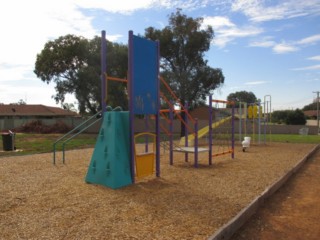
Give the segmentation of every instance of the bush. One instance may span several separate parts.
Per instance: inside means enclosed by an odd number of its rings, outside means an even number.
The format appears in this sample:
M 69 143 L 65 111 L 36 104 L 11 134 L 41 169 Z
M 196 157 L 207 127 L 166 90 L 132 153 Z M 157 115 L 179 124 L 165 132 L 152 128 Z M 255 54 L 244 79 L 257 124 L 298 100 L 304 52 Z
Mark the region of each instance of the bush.
M 43 124 L 44 123 L 40 120 L 37 120 L 26 123 L 20 127 L 19 127 L 14 130 L 15 132 L 28 133 L 40 133 L 44 134 L 53 133 L 65 133 L 71 130 L 71 128 L 63 122 L 59 121 L 52 125 L 51 126 Z
M 291 125 L 305 125 L 306 123 L 306 119 L 303 112 L 301 110 L 297 109 L 294 111 L 289 112 L 288 116 L 287 114 L 286 124 Z
M 305 125 L 306 121 L 305 115 L 304 114 L 302 110 L 298 109 L 294 110 L 293 112 L 293 110 L 275 111 L 272 114 L 272 122 L 277 123 L 284 123 L 288 125 Z

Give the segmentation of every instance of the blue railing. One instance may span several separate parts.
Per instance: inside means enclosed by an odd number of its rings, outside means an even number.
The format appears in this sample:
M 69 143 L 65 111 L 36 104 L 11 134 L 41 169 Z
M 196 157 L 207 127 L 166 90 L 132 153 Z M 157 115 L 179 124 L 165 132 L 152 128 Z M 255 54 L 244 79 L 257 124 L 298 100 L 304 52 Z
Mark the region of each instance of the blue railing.
M 101 120 L 102 116 L 100 118 L 99 115 L 102 112 L 100 111 L 73 129 L 61 137 L 53 143 L 53 164 L 57 163 L 56 162 L 56 145 L 60 142 L 66 138 L 67 138 L 64 142 L 62 143 L 63 159 L 63 164 L 65 161 L 65 146 L 67 142 L 68 142 L 81 133 L 92 126 L 96 123 Z M 87 123 L 94 119 L 94 118 L 98 118 L 95 120 L 87 125 Z M 68 138 L 67 137 L 71 135 L 72 134 L 73 134 L 72 136 Z

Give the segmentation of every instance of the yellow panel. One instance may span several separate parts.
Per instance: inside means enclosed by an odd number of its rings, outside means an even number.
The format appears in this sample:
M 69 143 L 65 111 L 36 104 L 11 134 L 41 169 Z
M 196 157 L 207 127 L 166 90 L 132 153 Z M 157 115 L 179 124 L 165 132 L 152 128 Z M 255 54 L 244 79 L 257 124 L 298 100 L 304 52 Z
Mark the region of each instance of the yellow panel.
M 249 106 L 247 110 L 248 110 L 248 117 L 249 119 L 253 118 L 253 111 L 252 106 Z
M 153 153 L 143 153 L 145 154 L 140 154 L 136 155 L 136 177 L 138 178 L 148 176 L 153 174 L 154 170 L 155 154 Z
M 253 107 L 253 118 L 257 118 L 258 114 L 258 107 L 259 106 L 255 105 Z

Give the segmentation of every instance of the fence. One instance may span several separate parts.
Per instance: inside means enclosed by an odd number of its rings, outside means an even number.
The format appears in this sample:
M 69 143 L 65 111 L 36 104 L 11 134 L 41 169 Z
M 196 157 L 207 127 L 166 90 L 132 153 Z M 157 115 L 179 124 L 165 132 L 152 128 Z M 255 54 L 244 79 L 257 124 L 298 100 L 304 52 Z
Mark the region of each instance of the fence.
M 29 122 L 37 120 L 41 120 L 43 124 L 48 125 L 52 125 L 59 122 L 62 122 L 69 126 L 69 127 L 74 128 L 79 125 L 87 119 L 85 118 L 65 118 L 45 119 L 32 118 L 28 119 L 0 119 L 0 132 L 5 130 L 14 129 L 23 125 Z M 308 129 L 308 135 L 317 135 L 318 131 L 317 126 L 293 125 L 267 125 L 265 130 L 262 122 L 260 130 L 262 135 L 266 131 L 267 134 L 271 133 L 274 134 L 299 134 L 299 129 L 307 127 Z M 137 119 L 135 122 L 135 130 L 138 132 L 142 132 L 146 131 L 146 127 L 145 120 L 141 119 Z M 258 126 L 256 122 L 254 127 L 251 122 L 248 120 L 246 124 L 247 134 L 252 134 L 252 132 L 258 133 Z M 87 133 L 98 133 L 100 127 L 100 123 L 95 124 L 97 125 L 92 126 L 85 131 Z M 179 120 L 174 120 L 173 127 L 173 133 L 180 133 L 180 124 Z M 199 129 L 208 125 L 208 121 L 204 120 L 199 120 Z M 239 133 L 239 122 L 237 119 L 235 122 L 235 133 Z M 161 123 L 164 128 L 169 129 L 168 123 L 164 120 L 161 120 Z M 149 120 L 148 124 L 149 124 L 150 129 L 153 129 L 152 124 L 155 124 L 153 120 Z M 244 130 L 242 126 L 241 134 L 244 134 Z M 160 131 L 163 133 L 163 130 Z

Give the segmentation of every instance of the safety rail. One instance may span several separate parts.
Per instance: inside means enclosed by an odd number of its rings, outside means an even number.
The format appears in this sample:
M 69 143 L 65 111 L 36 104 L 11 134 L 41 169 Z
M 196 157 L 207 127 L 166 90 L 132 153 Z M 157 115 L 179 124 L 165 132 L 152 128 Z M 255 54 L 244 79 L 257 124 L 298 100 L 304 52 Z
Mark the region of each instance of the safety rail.
M 165 102 L 169 105 L 171 109 L 173 109 L 174 114 L 175 112 L 173 104 L 171 104 L 171 103 L 165 96 L 161 91 L 160 95 Z M 183 118 L 178 114 L 175 115 L 178 117 L 178 118 L 185 126 L 189 131 L 193 132 L 193 129 L 189 127 L 189 126 Z M 180 112 L 184 111 L 187 115 L 188 117 L 188 112 L 184 110 L 177 110 Z M 194 119 L 192 118 L 190 118 L 192 121 L 194 124 Z
M 90 124 L 86 126 L 78 132 L 77 132 L 73 135 L 63 142 L 62 148 L 63 154 L 63 164 L 65 161 L 65 153 L 64 148 L 65 150 L 65 144 L 78 135 L 96 123 L 101 120 L 102 117 L 97 119 L 98 116 L 101 112 L 100 110 L 99 112 L 95 114 L 85 121 L 67 133 L 61 137 L 53 143 L 53 164 L 57 163 L 56 162 L 56 145 L 67 137 L 75 132 L 85 125 L 90 121 L 95 118 L 97 118 L 95 121 L 94 121 Z
M 188 111 L 186 111 L 185 106 L 181 103 L 179 99 L 172 90 L 168 84 L 164 79 L 164 78 L 160 76 L 160 80 L 168 91 L 178 104 L 181 109 L 182 110 L 186 113 L 187 117 L 191 120 L 193 124 L 195 123 L 195 119 L 190 115 Z

